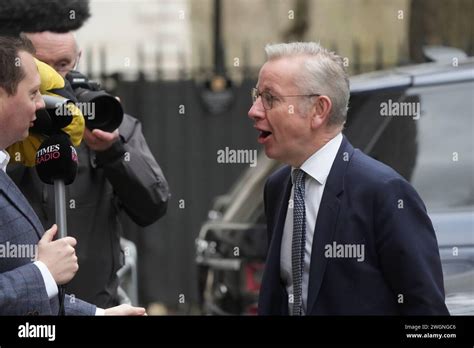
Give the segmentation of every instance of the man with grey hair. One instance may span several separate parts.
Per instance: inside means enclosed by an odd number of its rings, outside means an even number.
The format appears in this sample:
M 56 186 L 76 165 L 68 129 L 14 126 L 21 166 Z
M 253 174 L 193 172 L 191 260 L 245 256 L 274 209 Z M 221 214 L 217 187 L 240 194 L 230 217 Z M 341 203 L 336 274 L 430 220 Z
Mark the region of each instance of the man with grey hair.
M 423 202 L 410 184 L 392 169 L 355 149 L 341 133 L 346 119 L 349 97 L 349 82 L 341 57 L 315 43 L 298 43 L 267 45 L 266 50 L 268 59 L 260 71 L 257 87 L 252 91 L 253 105 L 248 113 L 259 133 L 258 142 L 264 146 L 266 155 L 287 165 L 271 175 L 265 184 L 264 197 L 269 246 L 265 270 L 261 285 L 258 311 L 263 315 L 448 315 L 444 301 L 443 276 L 436 237 Z

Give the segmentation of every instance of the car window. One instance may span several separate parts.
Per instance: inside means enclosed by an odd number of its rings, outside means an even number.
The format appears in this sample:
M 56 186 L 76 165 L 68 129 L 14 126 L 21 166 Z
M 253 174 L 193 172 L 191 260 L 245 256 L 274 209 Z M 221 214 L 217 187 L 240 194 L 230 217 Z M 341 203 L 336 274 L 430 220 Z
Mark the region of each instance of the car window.
M 417 154 L 412 179 L 412 183 L 424 201 L 430 212 L 449 209 L 474 208 L 474 155 L 473 150 L 474 136 L 474 82 L 408 89 L 406 95 L 415 95 L 419 98 L 421 106 L 421 116 L 417 123 Z
M 345 133 L 353 143 L 358 143 L 364 151 L 374 158 L 390 166 L 411 182 L 425 203 L 429 212 L 444 211 L 448 209 L 468 210 L 472 211 L 474 204 L 474 155 L 473 151 L 474 125 L 474 81 L 450 84 L 411 88 L 401 93 L 375 92 L 360 105 L 356 104 L 348 116 L 354 120 Z M 401 111 L 397 116 L 395 106 L 398 102 L 413 107 L 405 116 Z M 381 116 L 383 106 L 394 114 Z M 362 138 L 360 129 L 370 129 L 369 133 L 365 132 Z
M 347 126 L 344 132 L 352 144 L 374 158 L 388 165 L 394 169 L 409 181 L 412 176 L 416 160 L 416 121 L 411 117 L 392 116 L 393 106 L 399 102 L 408 103 L 418 103 L 418 96 L 406 96 L 403 90 L 390 90 L 352 95 L 351 98 Z

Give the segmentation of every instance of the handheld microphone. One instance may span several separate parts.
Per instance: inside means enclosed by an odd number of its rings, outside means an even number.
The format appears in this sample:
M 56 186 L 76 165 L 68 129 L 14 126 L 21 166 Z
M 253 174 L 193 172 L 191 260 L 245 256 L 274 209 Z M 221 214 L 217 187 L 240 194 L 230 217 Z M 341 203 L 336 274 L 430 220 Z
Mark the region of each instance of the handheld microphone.
M 77 164 L 78 160 L 76 151 L 72 145 L 68 135 L 63 132 L 59 131 L 52 135 L 43 142 L 36 153 L 36 170 L 41 180 L 45 183 L 54 185 L 55 199 L 55 217 L 58 228 L 58 234 L 59 238 L 63 238 L 67 236 L 67 225 L 66 202 L 65 185 L 69 185 L 74 181 L 77 171 Z M 65 288 L 63 284 L 59 289 L 60 316 L 65 314 L 64 308 Z
M 71 184 L 75 178 L 77 170 L 77 164 L 78 160 L 76 151 L 72 145 L 68 135 L 61 131 L 58 132 L 45 139 L 37 151 L 36 156 L 36 169 L 40 178 L 44 183 L 53 184 L 58 181 L 62 181 L 66 185 Z
M 40 32 L 44 31 L 63 32 L 73 31 L 79 29 L 90 16 L 89 5 L 89 0 L 2 0 L 0 3 L 0 34 L 13 35 L 17 35 L 22 32 Z

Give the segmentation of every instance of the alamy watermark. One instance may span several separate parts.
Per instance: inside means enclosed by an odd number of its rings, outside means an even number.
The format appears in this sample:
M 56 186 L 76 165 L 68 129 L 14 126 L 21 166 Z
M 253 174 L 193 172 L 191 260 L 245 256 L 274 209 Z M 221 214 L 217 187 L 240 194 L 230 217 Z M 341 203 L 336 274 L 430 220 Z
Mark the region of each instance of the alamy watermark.
M 18 330 L 18 338 L 45 338 L 49 341 L 55 341 L 56 334 L 55 325 L 53 324 L 37 325 L 39 324 L 31 324 L 27 322 L 23 325 L 19 325 Z
M 33 261 L 36 259 L 38 246 L 30 244 L 13 244 L 8 241 L 5 243 L 0 245 L 0 258 L 28 258 Z
M 421 109 L 420 102 L 401 102 L 393 101 L 390 99 L 386 102 L 380 103 L 380 116 L 388 116 L 392 117 L 403 116 L 411 117 L 415 120 L 419 119 L 421 115 Z
M 250 167 L 255 167 L 257 164 L 257 150 L 243 149 L 239 149 L 237 150 L 233 149 L 229 149 L 229 147 L 225 147 L 225 149 L 221 149 L 217 151 L 217 162 L 219 163 L 232 164 L 236 163 L 240 164 L 244 163 L 245 164 L 249 164 Z
M 79 109 L 82 114 L 86 119 L 90 120 L 94 120 L 96 113 L 95 102 L 78 102 L 73 104 L 63 103 L 55 103 L 55 116 L 74 116 L 76 113 L 75 108 L 69 105 L 74 105 L 78 109 Z
M 339 244 L 334 241 L 332 244 L 326 244 L 325 247 L 325 254 L 324 254 L 326 258 L 356 258 L 358 262 L 363 262 L 365 259 L 365 245 L 361 244 Z

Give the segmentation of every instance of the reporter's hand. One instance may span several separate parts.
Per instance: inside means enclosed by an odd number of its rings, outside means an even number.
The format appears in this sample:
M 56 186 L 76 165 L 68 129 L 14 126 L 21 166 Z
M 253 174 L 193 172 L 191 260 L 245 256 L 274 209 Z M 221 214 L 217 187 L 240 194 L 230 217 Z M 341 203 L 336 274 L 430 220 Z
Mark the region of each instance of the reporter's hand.
M 43 262 L 47 267 L 57 284 L 60 285 L 67 283 L 74 277 L 79 268 L 74 248 L 77 243 L 76 239 L 72 237 L 67 237 L 52 241 L 57 232 L 57 225 L 55 224 L 48 230 L 44 234 L 38 244 L 38 249 L 37 260 Z
M 118 306 L 117 306 L 106 309 L 105 310 L 104 315 L 128 316 L 140 316 L 147 315 L 146 312 L 145 308 L 141 307 L 134 307 L 127 304 L 123 304 Z
M 103 131 L 98 129 L 91 131 L 85 127 L 84 132 L 84 136 L 83 138 L 89 148 L 95 151 L 104 151 L 110 148 L 113 144 L 119 138 L 119 134 L 118 129 L 111 133 Z

